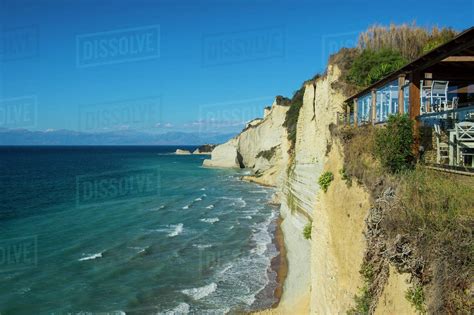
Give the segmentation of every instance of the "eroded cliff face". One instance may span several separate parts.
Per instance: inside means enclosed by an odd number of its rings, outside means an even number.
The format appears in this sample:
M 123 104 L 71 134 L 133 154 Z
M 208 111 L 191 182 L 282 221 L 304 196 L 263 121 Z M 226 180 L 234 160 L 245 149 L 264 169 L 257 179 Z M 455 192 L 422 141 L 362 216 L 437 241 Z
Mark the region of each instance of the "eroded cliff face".
M 312 281 L 311 312 L 315 314 L 344 314 L 354 305 L 354 296 L 358 294 L 363 285 L 359 270 L 363 260 L 366 244 L 364 235 L 365 221 L 370 204 L 369 194 L 355 182 L 351 183 L 343 180 L 340 171 L 343 167 L 343 160 L 342 149 L 337 141 L 333 141 L 323 171 L 329 171 L 335 176 L 326 193 L 320 193 L 313 213 L 314 218 L 312 233 L 312 267 L 311 271 Z
M 204 161 L 203 165 L 209 167 L 243 167 L 252 169 L 255 174 L 244 179 L 268 186 L 278 186 L 288 158 L 288 145 L 286 131 L 283 125 L 289 106 L 281 105 L 274 102 L 270 109 L 265 109 L 265 118 L 251 121 L 239 135 L 225 143 L 216 147 L 212 153 L 211 158 Z
M 288 272 L 284 285 L 282 297 L 278 308 L 266 311 L 265 314 L 344 314 L 354 306 L 354 296 L 359 293 L 364 284 L 359 272 L 367 244 L 364 234 L 367 225 L 365 221 L 371 205 L 370 194 L 355 182 L 350 185 L 339 174 L 343 167 L 344 158 L 341 144 L 332 135 L 331 130 L 347 96 L 337 88 L 341 73 L 337 66 L 329 65 L 325 75 L 305 84 L 303 100 L 296 127 L 296 139 L 291 153 L 286 129 L 283 125 L 289 107 L 275 103 L 265 112 L 264 119 L 247 127 L 240 135 L 214 150 L 212 159 L 204 165 L 223 164 L 239 165 L 253 169 L 254 174 L 244 179 L 262 184 L 276 186 L 282 221 L 282 227 L 287 252 Z M 376 311 L 409 311 L 406 302 L 398 309 L 407 286 L 403 285 L 404 277 L 392 271 L 390 285 L 384 292 L 382 305 Z M 334 179 L 326 193 L 322 192 L 318 184 L 319 178 L 324 171 L 333 172 Z M 303 237 L 303 229 L 308 224 L 312 225 L 312 238 L 308 240 Z
M 337 112 L 342 108 L 345 96 L 332 87 L 340 78 L 341 73 L 336 66 L 329 66 L 326 75 L 313 82 L 306 83 L 303 102 L 298 119 L 294 156 L 282 188 L 282 201 L 281 212 L 285 219 L 292 223 L 291 233 L 289 242 L 296 243 L 297 253 L 288 255 L 290 269 L 282 300 L 283 305 L 286 299 L 298 301 L 290 295 L 308 296 L 308 306 L 307 313 L 322 314 L 333 314 L 344 313 L 352 306 L 356 294 L 361 284 L 359 269 L 364 253 L 365 242 L 363 232 L 365 215 L 369 207 L 368 194 L 358 187 L 349 189 L 342 181 L 337 178 L 343 162 L 342 152 L 331 137 L 330 125 L 336 123 Z M 323 193 L 318 184 L 318 179 L 324 171 L 331 171 L 337 179 L 327 193 Z M 312 225 L 312 236 L 310 241 L 302 238 L 303 228 L 309 221 Z M 298 267 L 300 275 L 292 276 L 292 262 Z

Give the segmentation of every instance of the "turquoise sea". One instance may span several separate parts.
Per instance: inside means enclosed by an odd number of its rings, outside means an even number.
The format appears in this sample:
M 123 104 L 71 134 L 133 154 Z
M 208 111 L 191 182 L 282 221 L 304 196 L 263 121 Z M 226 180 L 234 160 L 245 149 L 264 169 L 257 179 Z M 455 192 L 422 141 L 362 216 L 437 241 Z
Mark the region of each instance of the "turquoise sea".
M 177 147 L 0 147 L 0 314 L 83 314 L 87 313 L 138 314 L 234 313 L 269 306 L 274 303 L 273 291 L 276 275 L 270 268 L 271 259 L 278 254 L 272 239 L 278 210 L 266 203 L 274 191 L 239 180 L 246 170 L 205 169 L 201 165 L 205 155 L 180 156 L 172 154 Z

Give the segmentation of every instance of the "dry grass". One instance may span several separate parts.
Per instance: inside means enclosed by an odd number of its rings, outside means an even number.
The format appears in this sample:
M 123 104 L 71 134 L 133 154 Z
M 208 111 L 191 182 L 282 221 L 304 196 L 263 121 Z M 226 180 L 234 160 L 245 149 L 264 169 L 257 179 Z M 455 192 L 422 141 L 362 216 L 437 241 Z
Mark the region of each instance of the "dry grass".
M 454 37 L 456 33 L 452 28 L 442 28 L 434 27 L 430 29 L 418 26 L 414 23 L 398 25 L 392 24 L 388 26 L 376 25 L 371 26 L 368 30 L 360 34 L 358 42 L 358 48 L 362 50 L 365 49 L 375 50 L 388 49 L 399 51 L 403 56 L 409 60 L 413 60 L 425 53 L 427 49 L 436 47 L 433 43 L 441 44 Z
M 347 176 L 355 179 L 366 187 L 372 192 L 372 196 L 378 196 L 384 188 L 384 182 L 391 180 L 385 174 L 380 162 L 374 157 L 375 133 L 375 128 L 371 124 L 357 128 L 351 127 L 346 127 L 334 131 L 338 134 L 344 145 L 344 171 Z
M 329 60 L 329 64 L 337 66 L 340 70 L 342 74 L 344 79 L 335 81 L 331 85 L 332 88 L 339 91 L 347 96 L 354 94 L 358 91 L 358 87 L 351 83 L 345 78 L 350 71 L 353 62 L 360 52 L 355 48 L 342 48 L 336 53 L 330 56 Z
M 432 292 L 437 292 L 435 296 L 431 296 L 432 300 L 436 300 L 438 305 L 429 305 L 429 312 L 442 312 L 460 314 L 470 314 L 473 307 L 470 290 L 473 282 L 473 264 L 474 244 L 473 239 L 474 217 L 474 178 L 452 174 L 442 173 L 419 166 L 414 170 L 400 175 L 397 195 L 399 204 L 387 216 L 383 223 L 389 237 L 393 238 L 397 235 L 407 235 L 416 248 L 417 255 L 427 261 L 428 267 L 423 273 L 421 281 L 427 283 Z

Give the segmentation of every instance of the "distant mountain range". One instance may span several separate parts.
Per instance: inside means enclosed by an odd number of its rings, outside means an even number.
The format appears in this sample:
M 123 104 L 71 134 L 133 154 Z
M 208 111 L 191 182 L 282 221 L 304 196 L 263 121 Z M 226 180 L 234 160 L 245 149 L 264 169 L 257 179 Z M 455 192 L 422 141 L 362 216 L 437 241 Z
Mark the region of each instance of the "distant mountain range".
M 90 133 L 67 130 L 43 131 L 33 131 L 22 129 L 10 129 L 0 128 L 0 145 L 186 145 L 217 144 L 222 143 L 236 135 L 234 134 L 202 133 L 196 132 L 192 133 L 188 132 L 169 132 L 161 134 L 132 131 L 119 131 L 95 133 Z

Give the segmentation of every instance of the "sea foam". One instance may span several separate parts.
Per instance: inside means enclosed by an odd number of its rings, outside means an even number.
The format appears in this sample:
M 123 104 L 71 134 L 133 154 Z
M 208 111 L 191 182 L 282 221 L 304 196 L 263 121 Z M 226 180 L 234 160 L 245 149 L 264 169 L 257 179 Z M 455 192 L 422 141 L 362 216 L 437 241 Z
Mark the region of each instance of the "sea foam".
M 171 310 L 166 310 L 168 311 L 158 313 L 158 315 L 177 315 L 188 314 L 190 311 L 190 306 L 186 303 L 182 302 L 184 303 L 181 303 L 173 309 Z
M 219 221 L 219 218 L 215 217 L 216 218 L 208 218 L 200 219 L 200 221 L 207 223 L 214 224 L 214 223 Z
M 183 225 L 184 224 L 180 223 L 176 225 L 175 226 L 174 230 L 170 233 L 167 235 L 170 237 L 174 237 L 182 233 L 183 231 Z
M 98 252 L 100 253 L 97 253 L 90 255 L 87 256 L 79 259 L 79 261 L 93 260 L 94 259 L 98 258 L 102 258 L 102 252 Z
M 189 296 L 195 300 L 198 300 L 203 298 L 214 292 L 217 288 L 217 284 L 213 282 L 213 283 L 210 284 L 202 287 L 195 288 L 182 290 L 181 292 Z

